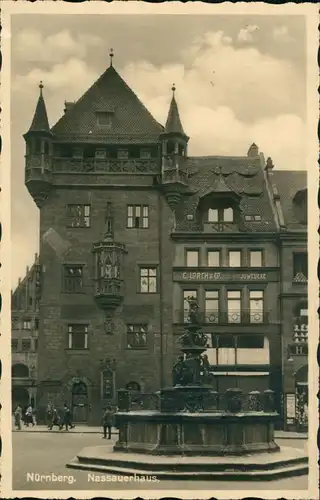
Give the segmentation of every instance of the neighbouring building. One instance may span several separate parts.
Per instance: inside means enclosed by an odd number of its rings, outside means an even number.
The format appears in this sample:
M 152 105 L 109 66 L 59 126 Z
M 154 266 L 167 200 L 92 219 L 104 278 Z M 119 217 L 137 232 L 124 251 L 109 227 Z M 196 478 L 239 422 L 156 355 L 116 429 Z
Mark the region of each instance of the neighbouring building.
M 11 314 L 12 328 L 11 345 L 12 357 L 11 361 L 12 367 L 12 411 L 19 404 L 25 407 L 31 403 L 35 408 L 37 404 L 36 398 L 37 394 L 37 365 L 38 343 L 39 317 L 39 305 L 38 296 L 40 272 L 38 257 L 36 254 L 34 263 L 31 269 L 27 268 L 26 275 L 23 280 L 20 279 L 17 287 L 12 294 L 11 299 Z
M 226 156 L 190 157 L 188 153 L 188 137 L 181 124 L 174 88 L 166 125 L 162 126 L 155 120 L 113 67 L 112 60 L 110 66 L 77 103 L 66 103 L 64 115 L 53 127 L 49 127 L 42 86 L 33 121 L 26 135 L 26 186 L 40 210 L 40 258 L 38 396 L 39 411 L 51 401 L 60 406 L 65 402 L 71 405 L 75 422 L 99 423 L 104 403 L 115 399 L 119 387 L 151 392 L 171 383 L 172 366 L 179 352 L 178 339 L 188 318 L 186 297 L 197 296 L 204 331 L 209 335 L 208 355 L 216 389 L 221 392 L 231 386 L 241 387 L 244 391 L 274 389 L 278 408 L 281 412 L 283 387 L 282 332 L 292 330 L 292 317 L 284 316 L 289 325 L 283 326 L 282 315 L 283 290 L 281 262 L 285 241 L 282 220 L 277 210 L 277 198 L 270 179 L 273 168 L 271 159 L 265 160 L 254 143 L 242 157 Z
M 281 278 L 280 301 L 282 328 L 283 390 L 283 406 L 285 427 L 289 430 L 305 430 L 308 425 L 308 263 L 307 240 L 307 177 L 306 172 L 294 171 L 275 171 L 269 175 L 273 190 L 274 202 L 280 227 L 280 266 Z

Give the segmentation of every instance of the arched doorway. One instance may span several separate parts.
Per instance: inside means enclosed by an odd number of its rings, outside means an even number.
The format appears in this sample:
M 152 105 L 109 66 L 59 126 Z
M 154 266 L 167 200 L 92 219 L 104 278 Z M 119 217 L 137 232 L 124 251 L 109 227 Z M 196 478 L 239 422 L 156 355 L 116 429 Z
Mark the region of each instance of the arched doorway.
M 12 411 L 14 411 L 18 404 L 22 407 L 22 409 L 26 408 L 28 406 L 29 402 L 29 394 L 27 389 L 22 387 L 13 387 L 12 390 Z
M 71 407 L 73 418 L 74 423 L 87 423 L 88 417 L 88 389 L 86 384 L 82 381 L 76 381 L 72 386 L 72 402 Z
M 17 363 L 12 366 L 12 378 L 29 378 L 29 367 L 21 363 Z
M 129 391 L 134 392 L 141 392 L 141 388 L 139 383 L 134 381 L 130 381 L 132 382 L 127 383 L 125 388 Z
M 301 431 L 306 430 L 308 426 L 308 365 L 303 365 L 297 372 L 295 376 L 296 394 L 296 417 L 297 429 Z

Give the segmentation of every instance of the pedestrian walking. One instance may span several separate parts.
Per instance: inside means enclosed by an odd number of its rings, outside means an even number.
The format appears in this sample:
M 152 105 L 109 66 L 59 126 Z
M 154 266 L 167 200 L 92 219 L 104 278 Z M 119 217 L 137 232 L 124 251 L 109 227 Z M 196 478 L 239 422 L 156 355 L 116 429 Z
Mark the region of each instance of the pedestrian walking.
M 72 419 L 71 412 L 67 404 L 64 404 L 64 420 L 65 430 L 68 431 L 70 426 L 70 428 L 74 428 L 75 427 L 72 422 Z
M 48 403 L 46 411 L 46 423 L 48 428 L 50 428 L 52 423 L 53 417 L 53 407 L 52 403 Z
M 52 417 L 51 421 L 48 426 L 48 429 L 51 430 L 52 430 L 53 427 L 56 426 L 61 430 L 61 423 L 57 409 L 54 407 L 52 407 Z
M 103 434 L 103 438 L 106 439 L 108 433 L 108 439 L 111 439 L 111 433 L 113 422 L 113 411 L 111 405 L 109 405 L 104 409 L 103 418 L 102 416 Z
M 22 411 L 22 407 L 18 404 L 15 410 L 14 415 L 15 421 L 15 425 L 17 429 L 17 430 L 21 430 Z
M 33 409 L 31 405 L 30 404 L 27 408 L 25 415 L 25 423 L 26 427 L 29 427 L 29 424 L 31 424 L 33 428 L 35 424 L 34 425 L 33 413 Z

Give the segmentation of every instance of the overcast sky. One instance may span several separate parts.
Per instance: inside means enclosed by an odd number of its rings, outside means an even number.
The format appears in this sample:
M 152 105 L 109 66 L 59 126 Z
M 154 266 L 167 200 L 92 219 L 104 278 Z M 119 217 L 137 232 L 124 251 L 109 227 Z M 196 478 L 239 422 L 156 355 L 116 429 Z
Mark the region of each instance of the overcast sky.
M 170 89 L 174 81 L 177 88 L 176 95 L 184 128 L 190 138 L 189 155 L 245 155 L 251 143 L 255 141 L 266 157 L 271 156 L 277 169 L 305 169 L 306 62 L 305 47 L 305 25 L 303 16 L 232 15 L 222 16 L 158 15 L 154 16 L 124 15 L 99 16 L 63 15 L 14 15 L 12 20 L 12 198 L 12 288 L 16 285 L 19 277 L 24 277 L 26 265 L 31 266 L 38 247 L 39 212 L 24 185 L 24 141 L 22 137 L 30 125 L 39 93 L 38 83 L 42 79 L 50 125 L 54 124 L 62 114 L 65 100 L 76 101 L 109 65 L 109 47 L 114 48 L 114 67 L 133 89 L 158 121 L 164 124 L 171 96 Z

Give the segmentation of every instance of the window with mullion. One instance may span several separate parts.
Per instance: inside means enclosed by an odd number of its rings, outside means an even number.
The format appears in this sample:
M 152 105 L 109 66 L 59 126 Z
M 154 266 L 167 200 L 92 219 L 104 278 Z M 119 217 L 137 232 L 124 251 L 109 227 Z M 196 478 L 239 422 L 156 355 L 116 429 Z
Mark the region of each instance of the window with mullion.
M 127 349 L 147 349 L 148 347 L 147 337 L 148 329 L 148 325 L 144 324 L 128 324 L 127 327 Z
M 80 204 L 79 205 L 75 204 L 68 204 L 68 227 L 75 228 L 90 228 L 90 205 Z
M 83 293 L 83 266 L 76 266 L 64 265 L 64 293 Z
M 157 267 L 140 267 L 140 278 L 139 289 L 140 293 L 157 293 Z
M 205 319 L 206 323 L 219 323 L 219 291 L 214 290 L 206 290 L 205 293 Z
M 209 208 L 208 213 L 208 222 L 211 223 L 232 223 L 234 220 L 234 213 L 232 208 L 230 207 L 226 207 L 228 208 Z
M 149 205 L 127 205 L 127 228 L 134 229 L 147 229 L 149 226 Z
M 88 347 L 88 325 L 76 324 L 72 324 L 74 325 L 68 325 L 68 348 L 71 349 L 87 349 Z
M 228 318 L 228 323 L 241 323 L 241 291 L 234 291 L 231 290 L 227 291 L 227 298 Z
M 250 323 L 263 323 L 264 309 L 264 292 L 262 291 L 255 290 L 251 290 L 249 291 L 250 301 Z

